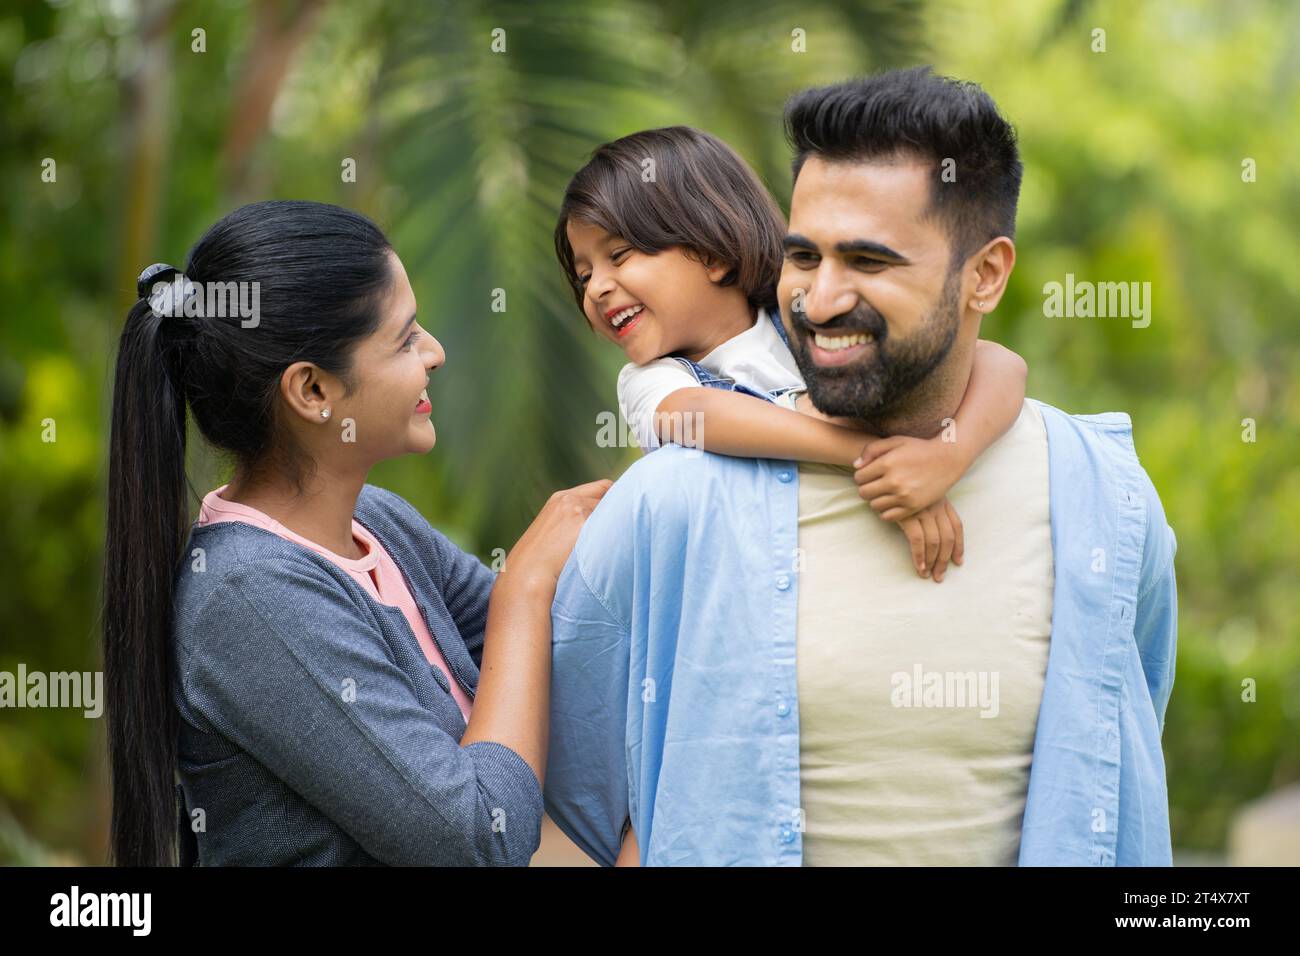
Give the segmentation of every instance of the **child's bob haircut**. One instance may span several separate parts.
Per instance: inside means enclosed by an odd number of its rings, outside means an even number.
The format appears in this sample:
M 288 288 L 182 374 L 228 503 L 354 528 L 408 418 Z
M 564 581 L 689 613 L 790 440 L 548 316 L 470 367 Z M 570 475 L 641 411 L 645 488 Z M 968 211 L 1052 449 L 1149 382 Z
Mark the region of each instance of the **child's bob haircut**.
M 786 225 L 779 208 L 749 166 L 731 148 L 712 135 L 683 125 L 636 132 L 598 147 L 587 164 L 575 174 L 565 191 L 554 236 L 557 255 L 581 311 L 584 297 L 566 232 L 571 219 L 594 225 L 651 255 L 676 246 L 704 264 L 721 263 L 730 268 L 719 284 L 741 288 L 751 307 L 775 308 Z

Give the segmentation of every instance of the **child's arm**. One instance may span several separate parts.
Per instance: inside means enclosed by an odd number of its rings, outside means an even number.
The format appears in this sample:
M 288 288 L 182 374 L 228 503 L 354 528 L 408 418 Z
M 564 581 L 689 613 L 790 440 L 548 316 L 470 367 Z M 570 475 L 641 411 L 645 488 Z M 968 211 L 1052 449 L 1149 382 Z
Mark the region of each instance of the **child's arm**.
M 931 440 L 895 435 L 870 443 L 855 464 L 859 493 L 884 520 L 896 521 L 911 516 L 941 500 L 983 451 L 1009 430 L 1020 414 L 1024 403 L 1027 365 L 1019 355 L 993 342 L 977 341 L 971 377 L 965 394 L 951 425 Z
M 877 435 L 823 421 L 751 396 L 703 386 L 674 390 L 659 403 L 654 419 L 655 430 L 661 442 L 672 442 L 735 457 L 774 458 L 842 465 L 849 465 Z
M 738 457 L 763 457 L 846 465 L 863 452 L 864 445 L 877 436 L 865 431 L 841 426 L 745 395 L 704 387 L 681 387 L 660 400 L 653 422 L 658 439 Z M 909 543 L 918 575 L 942 582 L 949 558 L 961 564 L 961 523 L 945 499 L 924 512 L 900 521 L 899 526 Z M 627 841 L 635 845 L 634 836 Z

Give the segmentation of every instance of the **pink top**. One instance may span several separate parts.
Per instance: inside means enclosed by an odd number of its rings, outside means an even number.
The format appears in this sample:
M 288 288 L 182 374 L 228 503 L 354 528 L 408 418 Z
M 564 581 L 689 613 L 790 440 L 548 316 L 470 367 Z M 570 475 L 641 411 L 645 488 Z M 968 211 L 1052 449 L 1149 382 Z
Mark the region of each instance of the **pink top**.
M 341 556 L 295 533 L 261 511 L 223 498 L 219 495 L 228 486 L 224 485 L 206 494 L 203 500 L 198 519 L 200 525 L 225 521 L 241 521 L 257 526 L 318 553 L 345 571 L 378 602 L 397 608 L 403 613 L 427 660 L 445 675 L 451 692 L 465 719 L 469 719 L 472 703 L 452 675 L 443 655 L 439 650 L 395 562 L 372 534 L 354 518 L 351 525 L 354 539 L 366 553 L 361 559 L 352 559 Z

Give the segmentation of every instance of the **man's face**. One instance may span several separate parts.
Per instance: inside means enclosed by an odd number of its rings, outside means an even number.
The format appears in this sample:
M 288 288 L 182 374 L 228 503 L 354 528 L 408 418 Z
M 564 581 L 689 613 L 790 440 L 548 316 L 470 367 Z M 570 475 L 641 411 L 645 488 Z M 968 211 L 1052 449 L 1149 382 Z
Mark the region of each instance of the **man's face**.
M 791 349 L 817 408 L 825 414 L 870 422 L 883 416 L 914 391 L 948 354 L 960 326 L 961 271 L 949 271 L 950 241 L 942 223 L 923 219 L 930 200 L 931 168 L 917 161 L 853 163 L 829 163 L 813 155 L 803 164 L 795 184 L 778 296 L 791 333 Z

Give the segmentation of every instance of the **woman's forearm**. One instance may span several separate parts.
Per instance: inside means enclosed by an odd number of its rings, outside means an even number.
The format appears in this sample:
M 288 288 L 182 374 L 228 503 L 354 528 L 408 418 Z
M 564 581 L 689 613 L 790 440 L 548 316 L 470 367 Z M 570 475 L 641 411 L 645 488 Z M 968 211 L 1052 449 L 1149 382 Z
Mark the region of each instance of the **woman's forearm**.
M 551 649 L 551 607 L 554 596 L 554 583 L 540 577 L 528 577 L 525 568 L 501 571 L 490 598 L 480 677 L 468 726 L 461 740 L 462 746 L 478 741 L 493 741 L 513 749 L 530 765 L 540 782 L 544 780 L 548 731 Z
M 533 770 L 539 783 L 544 782 L 548 741 L 551 662 L 551 611 L 558 580 L 584 523 L 612 483 L 607 479 L 602 479 L 553 493 L 506 558 L 506 564 L 492 587 L 485 629 L 480 677 L 471 716 L 461 740 L 462 746 L 489 740 L 514 750 Z

